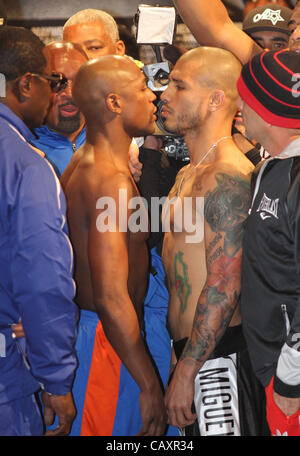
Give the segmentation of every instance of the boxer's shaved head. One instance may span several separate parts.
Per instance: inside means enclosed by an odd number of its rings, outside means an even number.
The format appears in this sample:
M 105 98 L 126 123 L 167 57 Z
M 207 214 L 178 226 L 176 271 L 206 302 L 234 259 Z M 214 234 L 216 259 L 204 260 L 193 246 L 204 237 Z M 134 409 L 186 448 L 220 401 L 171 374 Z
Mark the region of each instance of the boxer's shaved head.
M 153 104 L 155 96 L 147 87 L 145 75 L 129 57 L 123 56 L 109 55 L 94 59 L 89 61 L 81 67 L 76 76 L 73 89 L 73 97 L 75 102 L 85 117 L 89 126 L 95 125 L 97 127 L 104 126 L 109 122 L 118 118 L 123 124 L 123 126 L 130 135 L 133 129 L 135 131 L 140 129 L 152 133 L 154 128 L 153 119 L 155 108 Z
M 104 56 L 98 59 L 91 60 L 81 68 L 76 77 L 73 92 L 74 99 L 76 103 L 80 108 L 86 117 L 91 115 L 100 105 L 104 108 L 106 99 L 109 94 L 114 93 L 118 95 L 122 95 L 126 92 L 130 91 L 130 86 L 132 82 L 136 81 L 137 77 L 143 77 L 143 75 L 135 63 L 129 57 L 111 56 Z
M 184 67 L 190 72 L 190 77 L 192 78 L 202 86 L 215 90 L 223 90 L 226 95 L 231 98 L 238 98 L 237 81 L 240 75 L 242 66 L 238 59 L 228 51 L 222 49 L 211 47 L 200 47 L 191 50 L 183 55 L 178 61 L 176 66 L 179 70 Z

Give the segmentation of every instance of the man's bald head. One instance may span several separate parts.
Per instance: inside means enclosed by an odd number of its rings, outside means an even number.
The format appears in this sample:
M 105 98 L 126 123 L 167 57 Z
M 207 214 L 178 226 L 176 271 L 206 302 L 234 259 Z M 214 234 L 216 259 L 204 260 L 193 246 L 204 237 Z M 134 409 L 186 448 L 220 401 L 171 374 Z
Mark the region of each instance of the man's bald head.
M 107 104 L 107 97 L 111 94 L 118 96 L 128 95 L 133 96 L 135 95 L 131 87 L 140 77 L 143 81 L 145 79 L 144 75 L 134 62 L 128 57 L 110 55 L 91 60 L 84 65 L 79 71 L 75 79 L 73 90 L 73 94 L 74 100 L 87 119 L 91 121 L 108 113 Z
M 51 57 L 55 54 L 62 54 L 79 53 L 83 58 L 87 62 L 88 58 L 86 54 L 80 45 L 71 42 L 65 41 L 54 41 L 52 42 L 51 42 L 45 46 L 44 51 L 47 55 Z
M 88 57 L 80 45 L 74 43 L 63 41 L 54 41 L 45 46 L 44 52 L 50 65 L 51 71 L 64 73 L 62 74 L 69 79 L 73 79 L 78 70 L 82 65 L 88 61 Z
M 211 47 L 200 47 L 191 50 L 184 54 L 178 61 L 175 67 L 179 69 L 185 68 L 190 73 L 190 77 L 197 83 L 204 87 L 214 90 L 222 90 L 229 99 L 234 100 L 238 98 L 237 86 L 236 85 L 241 72 L 242 66 L 238 59 L 230 52 L 222 49 Z
M 134 75 L 141 73 L 133 61 L 126 57 L 116 56 L 109 55 L 111 56 L 104 56 L 98 59 L 91 60 L 81 68 L 76 77 L 73 92 L 74 98 L 77 104 L 83 112 L 90 106 L 100 103 L 107 97 L 109 93 L 120 93 L 128 87 L 128 83 L 130 80 L 134 80 Z
M 110 55 L 91 60 L 81 67 L 75 79 L 73 90 L 73 96 L 76 103 L 85 116 L 88 128 L 93 126 L 95 130 L 107 129 L 111 125 L 117 126 L 124 130 L 129 136 L 144 136 L 153 133 L 155 118 L 154 113 L 156 109 L 153 103 L 156 97 L 151 90 L 147 87 L 145 75 L 129 57 L 123 56 Z

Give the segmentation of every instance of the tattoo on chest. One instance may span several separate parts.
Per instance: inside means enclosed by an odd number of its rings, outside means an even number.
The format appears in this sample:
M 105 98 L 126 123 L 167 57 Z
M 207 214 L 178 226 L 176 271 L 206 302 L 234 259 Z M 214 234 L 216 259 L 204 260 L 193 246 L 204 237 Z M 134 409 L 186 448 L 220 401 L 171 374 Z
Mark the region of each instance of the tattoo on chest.
M 188 279 L 188 268 L 186 264 L 183 259 L 183 252 L 178 252 L 175 256 L 174 262 L 175 282 L 175 287 L 178 298 L 180 302 L 180 309 L 182 314 L 184 313 L 187 307 L 188 299 L 191 293 L 191 286 Z

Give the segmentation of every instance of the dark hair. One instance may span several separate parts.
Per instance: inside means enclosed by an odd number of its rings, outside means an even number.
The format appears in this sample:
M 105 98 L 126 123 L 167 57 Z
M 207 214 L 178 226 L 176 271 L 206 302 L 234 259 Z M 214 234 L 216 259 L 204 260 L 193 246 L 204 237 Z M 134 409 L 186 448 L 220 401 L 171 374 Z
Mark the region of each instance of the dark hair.
M 27 72 L 42 72 L 47 63 L 43 53 L 44 44 L 34 33 L 27 29 L 20 27 L 4 26 L 0 28 L 0 73 L 4 74 L 8 80 L 13 80 Z

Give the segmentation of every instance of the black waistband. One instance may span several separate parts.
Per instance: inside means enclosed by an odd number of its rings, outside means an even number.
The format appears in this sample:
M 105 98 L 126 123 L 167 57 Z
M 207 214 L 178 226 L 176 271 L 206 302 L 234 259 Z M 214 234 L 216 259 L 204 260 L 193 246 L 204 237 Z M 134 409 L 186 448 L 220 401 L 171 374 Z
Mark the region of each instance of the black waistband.
M 224 357 L 242 350 L 242 349 L 246 348 L 246 343 L 243 334 L 242 329 L 242 325 L 228 327 L 226 331 L 217 346 L 211 354 L 208 359 Z M 188 338 L 187 337 L 180 340 L 172 342 L 177 359 L 179 359 L 183 351 Z

